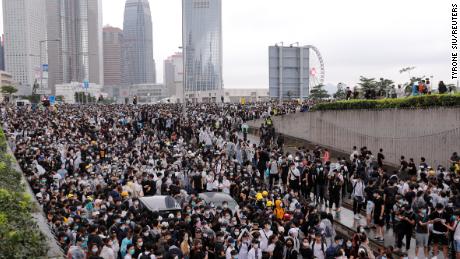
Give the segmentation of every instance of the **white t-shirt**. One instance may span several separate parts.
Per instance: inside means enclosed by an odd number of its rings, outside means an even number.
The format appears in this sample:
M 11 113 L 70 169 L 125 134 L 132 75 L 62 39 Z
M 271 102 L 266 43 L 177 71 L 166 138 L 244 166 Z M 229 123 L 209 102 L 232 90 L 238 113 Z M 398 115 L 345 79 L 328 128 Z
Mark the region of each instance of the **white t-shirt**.
M 460 221 L 457 221 L 456 226 L 455 224 L 456 229 L 455 227 L 454 237 L 454 240 L 459 241 L 460 241 Z
M 325 258 L 325 254 L 326 248 L 327 250 L 326 244 L 319 244 L 315 241 L 312 245 L 313 251 L 313 255 L 318 259 L 323 259 Z M 324 252 L 323 250 L 324 248 Z
M 268 240 L 273 233 L 271 230 L 267 231 L 264 229 L 260 230 L 259 229 L 260 235 L 260 249 L 261 247 L 262 251 L 266 251 L 266 250 L 268 246 Z

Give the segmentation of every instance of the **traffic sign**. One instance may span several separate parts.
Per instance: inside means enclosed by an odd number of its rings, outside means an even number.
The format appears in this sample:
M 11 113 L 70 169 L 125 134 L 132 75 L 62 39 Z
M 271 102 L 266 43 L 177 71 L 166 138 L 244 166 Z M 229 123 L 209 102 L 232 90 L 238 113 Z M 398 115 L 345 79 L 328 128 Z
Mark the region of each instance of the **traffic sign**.
M 50 95 L 49 97 L 49 101 L 51 105 L 54 105 L 55 103 L 55 96 L 54 95 Z
M 48 72 L 48 64 L 42 64 L 42 71 L 44 72 Z

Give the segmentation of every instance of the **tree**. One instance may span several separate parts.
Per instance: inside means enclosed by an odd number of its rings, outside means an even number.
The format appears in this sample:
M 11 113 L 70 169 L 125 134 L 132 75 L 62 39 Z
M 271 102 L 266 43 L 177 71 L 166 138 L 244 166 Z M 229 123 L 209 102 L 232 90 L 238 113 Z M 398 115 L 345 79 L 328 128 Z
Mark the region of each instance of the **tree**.
M 375 78 L 367 78 L 362 76 L 360 77 L 360 81 L 358 84 L 361 88 L 365 99 L 375 99 L 376 94 L 377 90 L 377 83 L 375 80 Z
M 382 97 L 386 97 L 386 93 L 390 91 L 391 89 L 391 85 L 395 84 L 394 83 L 392 80 L 388 79 L 380 78 L 380 81 L 377 83 L 378 87 L 377 96 Z
M 457 88 L 456 90 L 456 85 L 452 83 L 446 85 L 448 92 L 456 92 Z
M 1 92 L 2 94 L 6 94 L 8 98 L 8 100 L 12 100 L 11 99 L 12 94 L 16 93 L 18 91 L 14 86 L 8 85 L 6 85 L 1 87 Z
M 346 94 L 347 96 L 346 89 L 345 90 L 346 86 L 346 85 L 342 83 L 338 83 L 337 87 L 337 91 L 333 96 L 335 99 L 342 100 L 346 99 Z
M 324 85 L 320 84 L 313 87 L 310 92 L 310 98 L 315 100 L 324 99 L 330 97 L 330 96 L 324 88 Z

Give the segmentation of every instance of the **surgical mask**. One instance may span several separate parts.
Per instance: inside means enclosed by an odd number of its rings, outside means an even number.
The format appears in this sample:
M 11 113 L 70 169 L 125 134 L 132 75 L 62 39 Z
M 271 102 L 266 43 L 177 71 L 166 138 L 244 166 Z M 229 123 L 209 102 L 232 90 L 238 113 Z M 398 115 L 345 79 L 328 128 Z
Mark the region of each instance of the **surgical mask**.
M 139 242 L 138 244 L 139 246 L 143 246 L 143 242 Z
M 98 249 L 97 247 L 94 247 L 94 249 L 93 247 L 91 251 L 94 253 L 97 253 Z
M 129 254 L 133 255 L 135 252 L 134 248 L 133 250 L 132 248 L 130 251 L 129 249 Z
M 340 245 L 338 246 L 342 246 L 343 244 L 343 240 L 339 240 L 338 244 Z
M 352 242 L 347 242 L 347 247 L 352 247 Z

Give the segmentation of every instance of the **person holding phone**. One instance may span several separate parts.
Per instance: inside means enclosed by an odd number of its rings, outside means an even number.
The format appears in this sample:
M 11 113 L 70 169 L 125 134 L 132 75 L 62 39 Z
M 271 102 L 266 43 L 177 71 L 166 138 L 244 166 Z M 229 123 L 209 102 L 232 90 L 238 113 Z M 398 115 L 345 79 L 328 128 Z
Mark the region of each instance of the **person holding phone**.
M 433 255 L 437 257 L 439 252 L 439 247 L 441 246 L 443 253 L 446 259 L 448 256 L 448 228 L 446 225 L 450 224 L 450 219 L 449 215 L 445 212 L 443 204 L 438 203 L 435 208 L 435 209 L 430 215 L 429 219 L 433 224 L 432 235 L 433 251 Z

